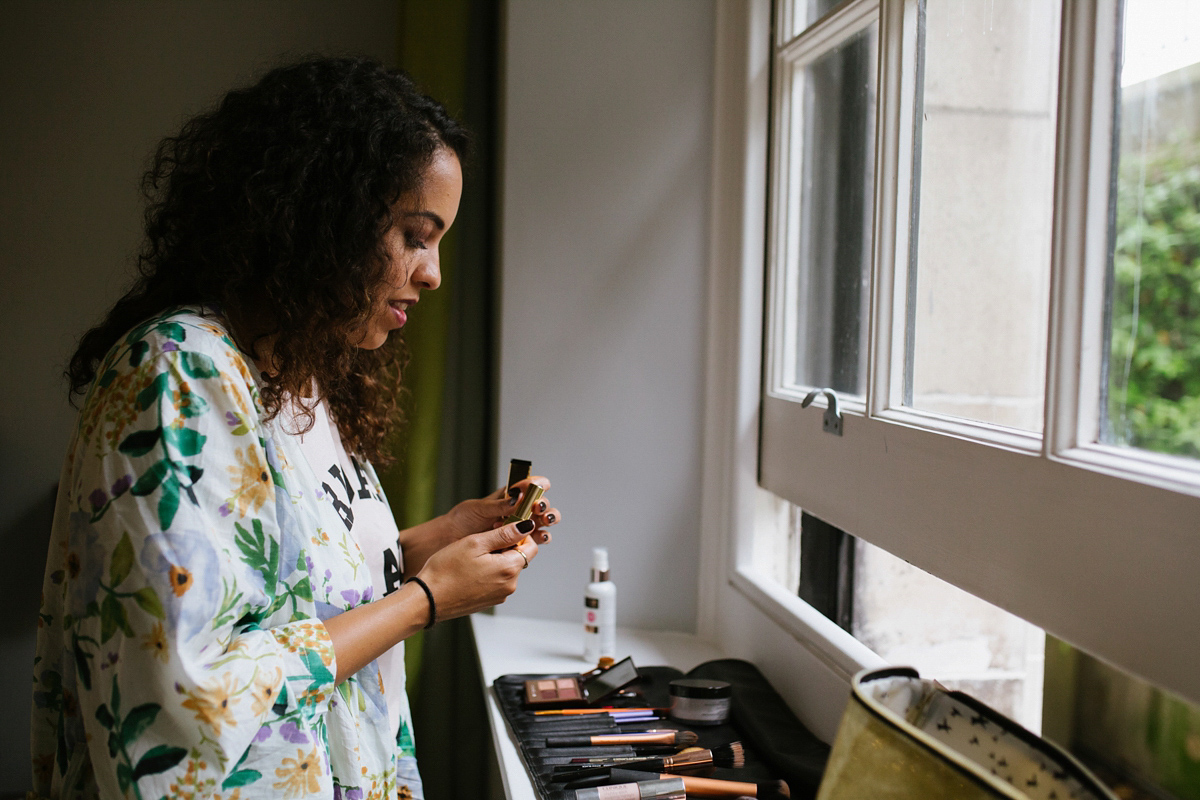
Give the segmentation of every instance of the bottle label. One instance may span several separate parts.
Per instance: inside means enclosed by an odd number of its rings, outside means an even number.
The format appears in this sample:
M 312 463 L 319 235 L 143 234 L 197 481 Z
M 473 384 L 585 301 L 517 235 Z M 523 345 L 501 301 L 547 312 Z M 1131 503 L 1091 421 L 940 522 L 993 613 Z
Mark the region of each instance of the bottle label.
M 592 597 L 585 597 L 585 607 L 590 608 L 599 608 L 599 599 Z
M 641 795 L 638 785 L 634 783 L 623 784 L 597 787 L 597 797 L 601 800 L 639 800 Z

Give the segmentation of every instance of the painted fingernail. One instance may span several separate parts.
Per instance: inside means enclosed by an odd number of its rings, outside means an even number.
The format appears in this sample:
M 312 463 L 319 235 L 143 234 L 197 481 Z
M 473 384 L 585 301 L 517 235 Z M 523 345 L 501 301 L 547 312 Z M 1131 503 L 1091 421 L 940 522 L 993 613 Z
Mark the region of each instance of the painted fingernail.
M 509 504 L 510 506 L 515 505 L 521 493 L 520 488 L 515 486 L 508 489 Z
M 545 511 L 547 507 L 546 501 L 539 501 L 537 508 L 537 512 L 540 513 Z
M 549 524 L 553 524 L 556 520 L 556 515 L 552 513 L 546 515 L 546 522 Z
M 517 523 L 516 528 L 519 533 L 524 534 L 530 533 L 535 528 L 535 522 L 531 519 L 526 519 Z

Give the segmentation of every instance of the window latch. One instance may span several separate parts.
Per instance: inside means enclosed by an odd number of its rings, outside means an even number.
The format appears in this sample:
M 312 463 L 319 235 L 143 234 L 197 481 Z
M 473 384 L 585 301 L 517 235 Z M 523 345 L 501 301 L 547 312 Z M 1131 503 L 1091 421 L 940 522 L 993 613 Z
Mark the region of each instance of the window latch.
M 811 390 L 801 402 L 801 407 L 806 408 L 811 405 L 818 394 L 823 394 L 828 402 L 823 417 L 823 430 L 833 435 L 842 436 L 843 428 L 843 418 L 839 410 L 837 397 L 833 390 L 829 388 Z

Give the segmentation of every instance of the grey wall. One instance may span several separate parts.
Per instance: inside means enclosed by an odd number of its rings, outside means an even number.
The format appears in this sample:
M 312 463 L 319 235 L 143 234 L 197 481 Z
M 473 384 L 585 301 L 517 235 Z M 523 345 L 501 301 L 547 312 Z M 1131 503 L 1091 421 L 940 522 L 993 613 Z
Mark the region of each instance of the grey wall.
M 84 3 L 11 0 L 4 4 L 0 36 L 0 437 L 0 594 L 5 610 L 0 635 L 0 794 L 29 788 L 29 690 L 36 615 L 50 514 L 50 491 L 57 478 L 74 419 L 61 374 L 78 336 L 91 326 L 123 291 L 140 238 L 139 177 L 155 144 L 163 136 L 176 131 L 185 116 L 205 108 L 225 91 L 287 55 L 314 51 L 368 54 L 389 62 L 396 60 L 396 0 L 226 2 L 219 0 Z
M 580 621 L 592 545 L 607 544 L 619 591 L 618 624 L 693 631 L 696 619 L 707 221 L 710 179 L 714 6 L 709 0 L 508 0 L 506 20 L 502 166 L 502 294 L 500 356 L 498 477 L 506 474 L 507 458 L 526 457 L 555 483 L 551 495 L 565 521 L 499 613 Z M 581 647 L 581 640 L 561 643 L 566 652 Z

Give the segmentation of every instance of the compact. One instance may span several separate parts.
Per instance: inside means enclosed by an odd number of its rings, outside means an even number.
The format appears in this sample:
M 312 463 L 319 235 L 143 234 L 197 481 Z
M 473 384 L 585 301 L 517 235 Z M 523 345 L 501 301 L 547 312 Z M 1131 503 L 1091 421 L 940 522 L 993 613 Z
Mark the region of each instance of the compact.
M 695 725 L 721 725 L 727 720 L 731 706 L 732 688 L 730 683 L 718 680 L 682 678 L 670 682 L 669 687 L 671 698 L 670 718 Z
M 578 678 L 548 678 L 526 681 L 526 701 L 531 704 L 542 705 L 549 703 L 577 703 L 582 700 Z

